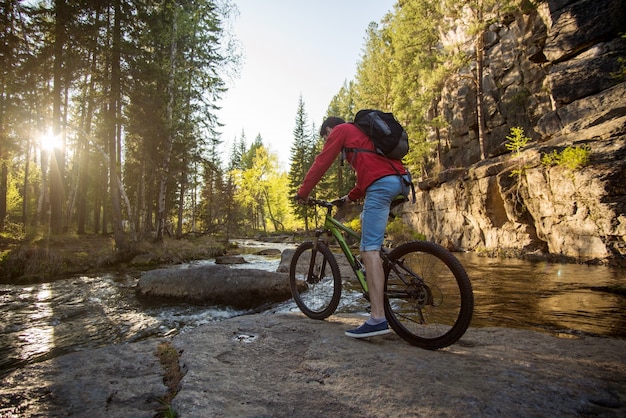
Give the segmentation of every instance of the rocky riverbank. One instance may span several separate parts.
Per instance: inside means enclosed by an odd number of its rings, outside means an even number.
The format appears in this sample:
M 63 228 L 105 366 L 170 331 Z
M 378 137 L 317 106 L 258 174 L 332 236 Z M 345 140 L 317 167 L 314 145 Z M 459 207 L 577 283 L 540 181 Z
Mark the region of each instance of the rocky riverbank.
M 167 340 L 178 350 L 185 375 L 171 406 L 180 417 L 341 416 L 596 416 L 620 417 L 626 415 L 626 340 L 589 337 L 555 336 L 523 330 L 496 328 L 470 328 L 460 342 L 444 350 L 428 351 L 410 346 L 393 334 L 367 340 L 354 340 L 344 336 L 343 331 L 361 322 L 363 317 L 348 315 L 334 316 L 325 321 L 313 321 L 299 314 L 279 314 L 266 313 L 239 317 L 209 324 L 170 338 L 150 340 L 73 353 L 26 367 L 2 378 L 0 393 L 0 416 L 78 416 L 101 417 L 120 416 L 153 417 L 167 392 L 163 379 L 164 372 L 155 354 L 157 345 Z
M 562 261 L 626 265 L 626 212 L 624 178 L 626 171 L 626 83 L 621 75 L 624 70 L 626 8 L 621 0 L 559 0 L 527 3 L 523 10 L 493 18 L 484 36 L 484 48 L 481 113 L 477 111 L 476 83 L 468 74 L 473 69 L 464 68 L 446 81 L 433 114 L 442 116 L 447 122 L 443 128 L 431 131 L 430 141 L 438 146 L 438 166 L 423 174 L 418 183 L 416 204 L 403 204 L 400 213 L 405 222 L 431 240 L 452 248 L 514 256 L 547 254 Z M 521 127 L 530 140 L 519 152 L 510 153 L 507 147 L 513 127 Z M 459 39 L 464 39 L 467 51 L 474 48 L 475 34 L 457 30 L 447 46 L 457 48 Z M 585 164 L 572 164 L 576 159 L 570 157 L 569 164 L 551 164 L 546 157 L 569 154 L 584 155 Z M 484 115 L 484 156 L 481 155 L 478 115 Z

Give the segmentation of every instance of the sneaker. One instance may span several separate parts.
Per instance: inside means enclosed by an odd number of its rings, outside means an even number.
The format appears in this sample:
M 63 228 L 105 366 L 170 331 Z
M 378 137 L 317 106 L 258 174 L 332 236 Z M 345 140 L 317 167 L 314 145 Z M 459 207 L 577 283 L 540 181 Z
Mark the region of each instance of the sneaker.
M 358 328 L 351 330 L 345 331 L 345 335 L 355 338 L 363 338 L 386 334 L 391 332 L 388 326 L 388 322 L 386 320 L 378 325 L 371 325 L 366 322 Z

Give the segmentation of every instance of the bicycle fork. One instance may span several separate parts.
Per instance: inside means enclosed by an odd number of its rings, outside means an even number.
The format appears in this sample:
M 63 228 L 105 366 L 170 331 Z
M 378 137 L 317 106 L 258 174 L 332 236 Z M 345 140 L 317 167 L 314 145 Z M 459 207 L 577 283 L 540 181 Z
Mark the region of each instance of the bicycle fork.
M 316 259 L 318 250 L 317 249 L 320 242 L 321 231 L 317 231 L 316 236 L 313 247 L 311 253 L 311 258 L 309 262 L 309 265 L 306 282 L 312 284 L 319 282 L 324 277 L 327 261 L 325 257 L 322 257 L 322 263 L 319 271 L 317 277 L 315 275 L 315 271 Z M 321 242 L 325 242 L 322 239 Z

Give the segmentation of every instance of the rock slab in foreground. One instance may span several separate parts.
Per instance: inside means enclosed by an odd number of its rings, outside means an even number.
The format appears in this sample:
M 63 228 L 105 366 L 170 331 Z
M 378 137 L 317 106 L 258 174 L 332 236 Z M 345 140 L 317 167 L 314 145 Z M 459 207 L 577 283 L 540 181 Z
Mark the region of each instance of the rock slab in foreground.
M 193 303 L 201 303 L 230 306 L 241 309 L 251 309 L 267 304 L 287 300 L 291 295 L 288 278 L 286 274 L 256 269 L 239 269 L 218 265 L 208 265 L 184 269 L 158 269 L 145 272 L 140 279 L 137 286 L 137 294 L 144 297 L 164 298 Z
M 497 328 L 471 328 L 457 345 L 438 351 L 429 351 L 410 346 L 393 334 L 366 340 L 355 340 L 344 336 L 344 330 L 361 323 L 364 317 L 343 315 L 320 321 L 311 320 L 299 314 L 265 314 L 237 317 L 199 327 L 172 338 L 172 342 L 181 353 L 181 364 L 187 372 L 172 404 L 179 417 L 400 417 L 443 416 L 466 417 L 492 416 L 513 417 L 591 416 L 622 417 L 626 415 L 626 340 L 603 338 L 560 339 L 531 331 Z M 166 394 L 162 372 L 154 353 L 161 338 L 74 353 L 25 367 L 0 379 L 0 416 L 153 417 L 160 405 L 156 399 Z
M 176 337 L 174 343 L 182 352 L 181 362 L 189 370 L 172 405 L 181 417 L 261 417 L 288 417 L 357 416 L 363 417 L 460 416 L 592 416 L 624 417 L 626 413 L 626 341 L 600 338 L 562 339 L 530 331 L 506 329 L 470 329 L 460 343 L 441 351 L 429 351 L 410 346 L 394 334 L 365 340 L 355 340 L 345 336 L 343 331 L 361 323 L 363 317 L 335 316 L 325 321 L 314 321 L 299 315 L 258 314 L 211 324 Z

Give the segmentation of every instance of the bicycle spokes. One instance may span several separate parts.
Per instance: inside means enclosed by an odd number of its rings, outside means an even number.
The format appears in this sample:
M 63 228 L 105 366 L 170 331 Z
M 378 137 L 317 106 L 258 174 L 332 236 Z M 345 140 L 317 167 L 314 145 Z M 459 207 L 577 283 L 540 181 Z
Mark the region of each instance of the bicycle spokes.
M 469 281 L 463 268 L 453 255 L 443 248 L 432 243 L 419 241 L 402 245 L 387 255 L 385 298 L 386 315 L 394 331 L 412 344 L 431 349 L 440 348 L 456 341 L 467 330 L 473 307 L 473 298 Z

